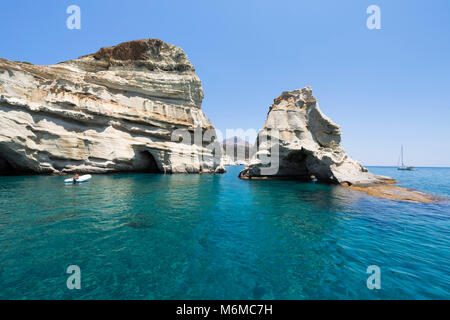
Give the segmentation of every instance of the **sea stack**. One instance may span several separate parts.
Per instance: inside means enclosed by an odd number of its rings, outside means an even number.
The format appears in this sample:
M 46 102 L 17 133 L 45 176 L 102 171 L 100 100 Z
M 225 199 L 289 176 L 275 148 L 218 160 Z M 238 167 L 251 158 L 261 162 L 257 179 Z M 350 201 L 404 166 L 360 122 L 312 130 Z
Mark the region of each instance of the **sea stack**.
M 74 172 L 97 173 L 132 171 L 142 171 L 168 173 L 204 173 L 223 172 L 220 143 L 216 140 L 214 128 L 202 111 L 203 89 L 195 70 L 182 49 L 157 39 L 148 39 L 125 42 L 113 47 L 104 48 L 93 54 L 54 65 L 42 66 L 0 59 L 0 171 L 7 172 L 14 171 L 40 173 L 69 173 Z M 192 144 L 173 137 L 179 130 L 190 133 Z M 194 139 L 194 131 L 201 134 L 208 131 L 208 139 Z
M 358 162 L 348 157 L 340 143 L 341 139 L 341 128 L 322 113 L 310 87 L 297 90 L 283 92 L 274 102 L 270 109 L 265 123 L 258 136 L 254 153 L 249 165 L 238 175 L 243 179 L 262 178 L 288 178 L 304 180 L 317 180 L 323 182 L 347 185 L 367 186 L 382 183 L 392 183 L 396 181 L 391 178 L 372 174 Z M 269 167 L 276 168 L 269 171 Z

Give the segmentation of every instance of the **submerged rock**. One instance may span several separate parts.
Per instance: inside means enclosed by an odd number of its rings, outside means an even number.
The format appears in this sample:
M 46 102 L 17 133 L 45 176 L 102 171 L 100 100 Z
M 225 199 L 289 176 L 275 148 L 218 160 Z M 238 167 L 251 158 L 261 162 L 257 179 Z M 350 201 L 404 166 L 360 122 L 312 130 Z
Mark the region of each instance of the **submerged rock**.
M 374 196 L 387 199 L 404 201 L 409 202 L 417 202 L 428 203 L 444 201 L 444 199 L 417 191 L 393 185 L 387 184 L 376 184 L 378 185 L 366 186 L 350 186 L 349 188 L 353 190 L 364 192 L 372 196 Z
M 144 171 L 170 173 L 222 172 L 220 143 L 216 141 L 214 128 L 201 109 L 203 94 L 201 82 L 183 50 L 157 39 L 126 42 L 77 59 L 49 66 L 36 66 L 31 64 L 0 59 L 0 171 L 27 171 L 39 173 L 58 173 L 81 172 L 98 173 L 124 171 Z M 193 137 L 195 132 L 209 132 L 207 141 L 192 138 L 193 144 L 172 137 L 177 130 L 183 130 Z
M 346 185 L 371 185 L 379 183 L 392 183 L 396 181 L 391 178 L 372 174 L 358 162 L 348 157 L 340 143 L 341 139 L 341 131 L 339 126 L 322 113 L 310 87 L 297 90 L 284 92 L 276 99 L 270 108 L 266 122 L 260 132 L 256 143 L 257 149 L 252 158 L 249 165 L 238 175 L 243 179 L 262 178 L 292 178 L 304 180 L 315 180 L 332 183 L 338 183 Z

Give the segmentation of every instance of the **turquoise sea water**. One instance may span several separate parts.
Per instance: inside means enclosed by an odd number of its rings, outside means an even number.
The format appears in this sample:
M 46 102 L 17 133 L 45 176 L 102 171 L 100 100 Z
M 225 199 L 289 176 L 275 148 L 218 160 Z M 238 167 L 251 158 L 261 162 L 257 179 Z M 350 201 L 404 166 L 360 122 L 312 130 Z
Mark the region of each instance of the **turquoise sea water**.
M 450 299 L 450 205 L 448 201 L 431 204 L 401 202 L 376 198 L 338 186 L 287 181 L 244 181 L 237 178 L 240 167 L 230 167 L 226 175 L 171 175 L 137 174 L 98 175 L 87 184 L 64 186 L 62 176 L 38 176 L 0 177 L 0 299 L 408 299 Z M 371 172 L 397 177 L 403 185 L 450 198 L 450 168 L 420 168 L 414 172 L 402 172 L 392 168 L 372 167 Z M 381 270 L 381 290 L 368 290 L 366 268 L 377 264 Z M 81 290 L 67 290 L 68 265 L 78 265 L 81 269 Z

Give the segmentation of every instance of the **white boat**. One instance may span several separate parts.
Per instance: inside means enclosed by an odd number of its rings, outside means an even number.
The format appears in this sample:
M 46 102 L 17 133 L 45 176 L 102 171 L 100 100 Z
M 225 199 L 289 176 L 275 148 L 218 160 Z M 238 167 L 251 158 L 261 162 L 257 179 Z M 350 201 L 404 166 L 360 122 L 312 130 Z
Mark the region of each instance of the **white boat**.
M 400 163 L 398 167 L 398 170 L 402 170 L 411 171 L 415 170 L 414 167 L 410 166 L 406 166 L 404 163 L 403 156 L 403 145 L 401 148 L 400 160 L 399 163 Z
M 66 184 L 73 183 L 71 184 L 75 184 L 87 182 L 93 177 L 90 175 L 84 175 L 82 176 L 81 176 L 77 179 L 73 178 L 65 179 L 64 182 Z

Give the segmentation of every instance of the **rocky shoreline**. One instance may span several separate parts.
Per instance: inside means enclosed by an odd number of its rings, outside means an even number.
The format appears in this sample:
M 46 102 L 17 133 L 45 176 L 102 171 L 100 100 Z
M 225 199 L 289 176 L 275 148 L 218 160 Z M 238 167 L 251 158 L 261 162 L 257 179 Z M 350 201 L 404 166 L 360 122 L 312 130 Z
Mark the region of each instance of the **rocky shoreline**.
M 310 87 L 284 92 L 274 100 L 254 147 L 246 142 L 241 142 L 244 153 L 240 157 L 236 153 L 237 140 L 223 141 L 224 146 L 231 144 L 232 148 L 223 148 L 217 140 L 214 127 L 201 109 L 204 95 L 201 81 L 182 49 L 157 39 L 131 41 L 101 49 L 95 53 L 54 65 L 42 66 L 0 59 L 0 174 L 9 173 L 57 174 L 86 173 L 145 172 L 166 173 L 225 173 L 224 165 L 247 164 L 238 177 L 242 179 L 292 179 L 337 184 L 378 197 L 408 201 L 433 202 L 433 197 L 392 185 L 396 181 L 392 178 L 373 174 L 346 154 L 341 145 L 341 128 L 321 112 Z
M 239 177 L 246 180 L 259 179 L 271 179 L 313 181 L 340 185 L 356 191 L 364 192 L 370 195 L 393 200 L 420 202 L 435 202 L 435 198 L 420 192 L 392 185 L 398 181 L 390 177 L 372 174 L 358 162 L 350 158 L 340 144 L 341 138 L 341 128 L 322 113 L 310 87 L 297 90 L 283 92 L 280 97 L 276 98 L 269 110 L 266 122 L 260 132 L 255 144 L 256 148 L 248 166 L 240 172 Z

